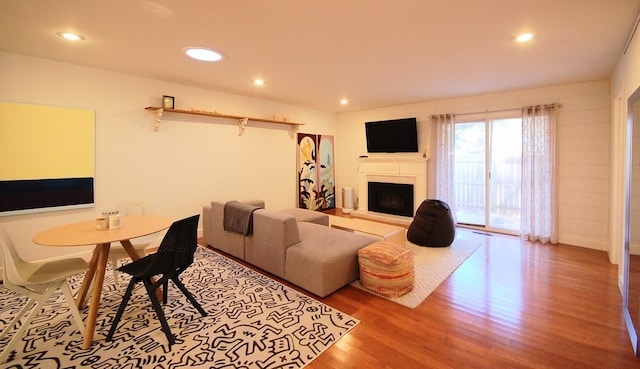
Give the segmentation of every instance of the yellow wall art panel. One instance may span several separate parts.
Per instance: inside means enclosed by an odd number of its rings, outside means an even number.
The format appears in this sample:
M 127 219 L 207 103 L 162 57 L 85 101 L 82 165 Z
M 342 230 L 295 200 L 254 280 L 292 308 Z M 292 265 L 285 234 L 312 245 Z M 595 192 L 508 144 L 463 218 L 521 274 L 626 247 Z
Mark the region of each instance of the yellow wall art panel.
M 95 167 L 95 110 L 47 106 L 12 102 L 0 102 L 0 215 L 11 215 L 16 212 L 30 212 L 59 207 L 84 207 L 93 205 L 93 190 Z
M 0 102 L 0 171 L 0 180 L 87 177 L 94 177 L 95 149 L 95 129 L 94 118 L 95 114 L 93 110 L 65 108 L 5 102 Z

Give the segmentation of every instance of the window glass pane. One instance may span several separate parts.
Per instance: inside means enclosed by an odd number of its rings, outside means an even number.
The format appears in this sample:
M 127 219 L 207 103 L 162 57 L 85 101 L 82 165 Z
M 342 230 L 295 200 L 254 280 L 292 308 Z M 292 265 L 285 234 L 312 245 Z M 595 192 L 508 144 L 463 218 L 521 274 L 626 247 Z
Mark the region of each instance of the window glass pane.
M 458 223 L 485 225 L 485 121 L 480 122 L 458 123 L 455 126 L 455 150 L 454 173 L 454 184 L 456 207 L 456 217 Z
M 495 120 L 491 122 L 491 131 L 490 135 L 491 145 L 489 187 L 489 227 L 506 230 L 519 231 L 520 227 L 521 183 L 521 159 L 522 145 L 521 118 L 511 119 Z

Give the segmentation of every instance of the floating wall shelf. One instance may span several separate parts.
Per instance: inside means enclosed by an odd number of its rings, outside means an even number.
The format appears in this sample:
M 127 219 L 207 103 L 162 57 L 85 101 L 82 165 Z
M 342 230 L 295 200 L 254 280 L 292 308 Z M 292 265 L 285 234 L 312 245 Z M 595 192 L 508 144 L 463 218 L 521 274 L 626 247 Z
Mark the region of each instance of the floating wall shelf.
M 207 116 L 219 118 L 234 119 L 238 119 L 239 135 L 242 135 L 249 120 L 251 121 L 287 125 L 291 126 L 292 133 L 294 137 L 302 123 L 275 120 L 269 119 L 245 117 L 204 111 L 175 109 L 168 109 L 151 106 L 144 108 L 155 113 L 155 120 L 154 131 L 158 130 L 160 125 L 161 119 L 164 112 L 169 112 L 174 113 Z

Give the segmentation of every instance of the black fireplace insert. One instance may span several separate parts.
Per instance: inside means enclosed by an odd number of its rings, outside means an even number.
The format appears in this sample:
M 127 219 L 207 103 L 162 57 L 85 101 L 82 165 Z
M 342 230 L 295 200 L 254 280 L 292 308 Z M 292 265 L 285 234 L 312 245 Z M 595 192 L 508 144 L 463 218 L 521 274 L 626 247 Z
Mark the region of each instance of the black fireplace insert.
M 368 210 L 370 211 L 390 214 L 402 216 L 413 217 L 414 209 L 413 210 L 414 200 L 414 189 L 412 184 L 403 184 L 380 182 L 368 182 Z

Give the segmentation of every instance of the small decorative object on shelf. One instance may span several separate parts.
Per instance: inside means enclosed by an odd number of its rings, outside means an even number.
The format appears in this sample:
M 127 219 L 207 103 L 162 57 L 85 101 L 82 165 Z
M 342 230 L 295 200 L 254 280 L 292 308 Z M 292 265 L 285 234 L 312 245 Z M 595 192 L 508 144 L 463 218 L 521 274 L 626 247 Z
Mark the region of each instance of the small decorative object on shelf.
M 203 110 L 197 109 L 192 107 L 190 111 L 193 113 L 205 115 L 214 116 L 219 115 L 219 114 L 216 110 L 212 111 Z
M 164 109 L 174 109 L 175 105 L 175 99 L 173 96 L 163 95 L 163 103 L 162 105 Z

